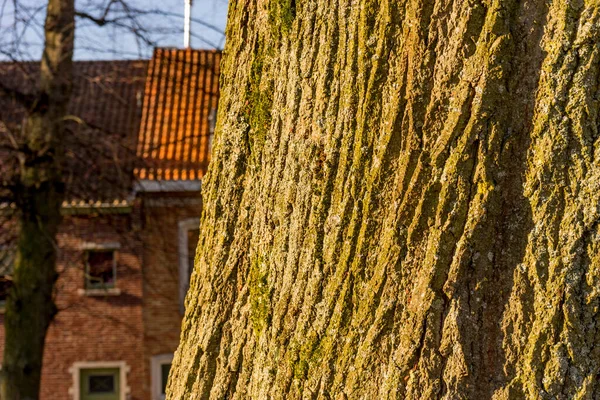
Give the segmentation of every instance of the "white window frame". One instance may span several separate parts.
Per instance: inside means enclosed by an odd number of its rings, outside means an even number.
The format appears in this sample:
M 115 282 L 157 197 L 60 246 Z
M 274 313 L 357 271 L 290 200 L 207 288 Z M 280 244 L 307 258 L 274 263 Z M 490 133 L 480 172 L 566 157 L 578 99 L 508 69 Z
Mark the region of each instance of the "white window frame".
M 69 394 L 73 400 L 80 400 L 81 391 L 80 384 L 81 370 L 90 369 L 119 369 L 120 377 L 120 391 L 119 396 L 120 400 L 127 400 L 130 395 L 130 388 L 127 384 L 127 375 L 130 371 L 130 368 L 125 361 L 94 361 L 92 362 L 85 361 L 81 362 L 75 362 L 69 370 L 73 378 L 73 384 L 69 390 Z
M 190 218 L 179 221 L 178 225 L 179 247 L 179 293 L 180 311 L 182 315 L 185 310 L 185 297 L 190 285 L 189 279 L 191 266 L 189 265 L 188 242 L 188 231 L 198 229 L 200 224 L 200 218 Z
M 209 153 L 213 154 L 212 153 L 212 149 L 214 134 L 216 127 L 216 122 L 218 110 L 218 106 L 214 107 L 210 110 L 208 119 L 209 123 L 209 132 L 208 145 Z
M 86 242 L 80 248 L 85 252 L 84 279 L 84 285 L 83 289 L 78 289 L 78 295 L 95 296 L 117 296 L 121 294 L 121 290 L 118 288 L 117 271 L 119 251 L 121 248 L 120 242 L 94 243 Z M 98 251 L 113 252 L 113 263 L 114 287 L 110 288 L 90 288 L 86 287 L 87 283 L 87 276 L 89 269 L 87 254 L 91 251 Z
M 197 192 L 201 190 L 202 184 L 202 180 L 178 180 L 174 181 L 158 180 L 140 180 L 135 183 L 134 186 L 135 191 L 139 192 L 148 193 L 173 192 Z
M 5 252 L 6 259 L 0 259 L 1 263 L 0 264 L 0 274 L 4 275 L 8 275 L 12 271 L 12 267 L 14 264 L 14 259 L 16 255 L 16 247 L 12 247 L 6 244 L 0 244 L 0 252 Z M 12 250 L 12 254 L 10 254 L 11 252 Z M 1 265 L 5 263 L 5 265 Z
M 162 375 L 161 366 L 165 364 L 171 364 L 174 357 L 173 353 L 164 354 L 156 355 L 151 358 L 151 372 L 152 400 L 163 400 L 166 398 L 161 394 L 162 384 Z
M 15 255 L 16 255 L 16 248 L 11 249 L 11 247 L 7 245 L 1 244 L 0 245 L 0 252 L 5 251 L 10 252 L 11 250 L 15 250 L 14 254 L 10 255 L 7 256 L 8 259 L 7 265 L 4 265 L 1 266 L 6 268 L 0 268 L 0 276 L 8 276 L 10 272 L 13 272 L 8 270 L 11 268 L 8 265 L 9 264 L 13 264 Z M 5 312 L 6 304 L 6 300 L 2 301 L 0 301 L 0 314 L 4 314 Z M 5 260 L 1 260 L 5 262 L 7 261 Z

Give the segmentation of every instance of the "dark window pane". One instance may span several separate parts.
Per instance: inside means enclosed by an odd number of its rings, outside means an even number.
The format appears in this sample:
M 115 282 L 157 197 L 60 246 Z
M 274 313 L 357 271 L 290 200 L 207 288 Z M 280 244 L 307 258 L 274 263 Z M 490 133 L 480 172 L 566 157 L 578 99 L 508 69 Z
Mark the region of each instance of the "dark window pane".
M 0 305 L 4 303 L 5 302 L 8 295 L 8 292 L 12 285 L 12 278 L 11 280 L 9 276 L 0 276 Z
M 14 261 L 16 252 L 16 249 L 13 247 L 5 245 L 0 245 L 0 275 L 8 275 L 12 274 Z
M 89 394 L 104 393 L 114 393 L 115 389 L 115 382 L 114 375 L 90 375 L 89 378 Z
M 189 267 L 188 272 L 188 278 L 191 277 L 191 272 L 192 274 L 195 258 L 196 252 L 196 248 L 198 244 L 199 236 L 199 229 L 193 230 L 188 230 L 188 263 Z
M 171 364 L 162 364 L 161 367 L 161 394 L 166 394 L 166 388 L 169 374 L 171 366 Z
M 114 255 L 114 251 L 89 251 L 87 257 L 87 264 L 86 287 L 89 288 L 111 288 L 115 286 Z

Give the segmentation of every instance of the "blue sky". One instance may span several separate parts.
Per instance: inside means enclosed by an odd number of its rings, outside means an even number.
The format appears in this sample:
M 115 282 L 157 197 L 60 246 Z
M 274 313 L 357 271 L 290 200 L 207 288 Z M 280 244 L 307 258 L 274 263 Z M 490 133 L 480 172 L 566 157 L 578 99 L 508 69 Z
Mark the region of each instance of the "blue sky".
M 45 0 L 17 0 L 18 8 L 16 14 L 12 0 L 0 0 L 0 59 L 39 59 L 42 50 L 44 11 Z M 77 19 L 75 60 L 148 58 L 152 52 L 152 47 L 137 36 L 128 28 L 114 25 L 99 27 L 87 20 Z M 148 31 L 141 36 L 162 47 L 182 47 L 183 39 L 183 22 L 184 0 L 125 0 L 130 7 L 141 10 L 150 14 L 136 17 L 141 27 Z M 192 48 L 223 48 L 225 27 L 227 12 L 227 0 L 193 0 L 192 17 L 197 22 L 192 22 Z M 98 16 L 111 0 L 76 0 L 76 9 Z M 118 16 L 119 5 L 111 16 Z M 131 20 L 124 19 L 124 24 L 131 25 Z

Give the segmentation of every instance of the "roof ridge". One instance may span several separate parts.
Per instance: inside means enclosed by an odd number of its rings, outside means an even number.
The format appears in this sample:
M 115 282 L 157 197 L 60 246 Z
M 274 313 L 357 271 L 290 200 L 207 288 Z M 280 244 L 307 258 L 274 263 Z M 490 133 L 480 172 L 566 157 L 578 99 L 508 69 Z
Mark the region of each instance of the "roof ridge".
M 143 59 L 118 60 L 74 60 L 73 62 L 74 64 L 93 63 L 127 63 L 144 62 L 148 62 L 152 59 L 148 58 Z M 26 64 L 39 64 L 40 60 L 35 61 L 31 60 L 19 60 L 21 61 L 14 60 L 8 61 L 10 60 L 0 60 L 0 64 L 8 65 L 13 64 L 11 65 Z
M 216 53 L 221 53 L 224 51 L 217 49 L 202 49 L 186 48 L 170 47 L 164 46 L 166 47 L 154 47 L 154 52 L 163 50 L 170 51 L 192 52 L 197 52 Z

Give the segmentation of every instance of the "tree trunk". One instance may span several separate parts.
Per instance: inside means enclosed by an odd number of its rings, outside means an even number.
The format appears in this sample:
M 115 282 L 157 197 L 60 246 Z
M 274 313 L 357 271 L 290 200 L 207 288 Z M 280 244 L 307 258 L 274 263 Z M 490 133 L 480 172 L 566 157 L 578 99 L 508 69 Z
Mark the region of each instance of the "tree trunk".
M 53 299 L 53 287 L 57 276 L 55 267 L 57 254 L 56 235 L 61 218 L 60 211 L 64 193 L 61 170 L 63 130 L 71 88 L 72 61 L 74 33 L 74 0 L 49 0 L 45 28 L 45 47 L 41 63 L 38 94 L 23 127 L 24 144 L 21 150 L 20 181 L 16 191 L 19 225 L 16 258 L 13 275 L 13 286 L 8 298 L 4 320 L 5 332 L 5 348 L 2 368 L 3 376 L 1 395 L 2 399 L 11 400 L 37 399 L 39 395 L 41 371 L 46 331 L 56 311 Z
M 600 120 L 600 3 L 594 0 L 551 1 L 287 0 L 237 0 L 230 3 L 219 115 L 212 162 L 205 184 L 201 236 L 180 344 L 169 383 L 169 399 L 297 399 L 301 398 L 362 399 L 600 399 Z

